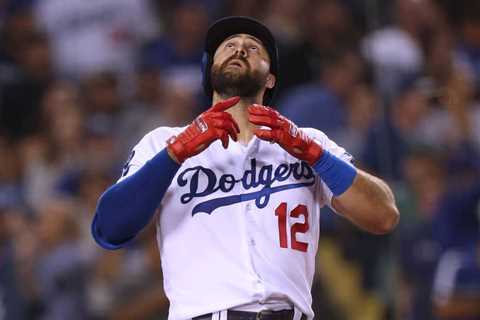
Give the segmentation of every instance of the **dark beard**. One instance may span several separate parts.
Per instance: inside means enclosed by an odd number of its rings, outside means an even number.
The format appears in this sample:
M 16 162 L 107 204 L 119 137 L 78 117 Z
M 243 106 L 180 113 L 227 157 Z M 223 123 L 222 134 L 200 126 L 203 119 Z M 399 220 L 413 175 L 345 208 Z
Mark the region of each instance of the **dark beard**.
M 232 97 L 230 96 L 251 97 L 255 97 L 265 86 L 268 74 L 263 74 L 258 71 L 251 71 L 250 65 L 246 59 L 239 57 L 232 57 L 219 66 L 213 65 L 211 69 L 211 82 L 213 90 L 223 96 Z M 246 67 L 245 71 L 226 70 L 227 65 L 234 59 L 242 60 Z

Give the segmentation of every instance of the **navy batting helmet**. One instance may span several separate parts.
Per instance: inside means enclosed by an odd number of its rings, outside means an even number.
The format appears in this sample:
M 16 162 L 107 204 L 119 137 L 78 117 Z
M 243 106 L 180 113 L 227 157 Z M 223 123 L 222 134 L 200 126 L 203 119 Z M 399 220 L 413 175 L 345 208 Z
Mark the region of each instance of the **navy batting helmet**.
M 209 27 L 206 38 L 205 49 L 202 60 L 203 86 L 205 94 L 212 99 L 213 93 L 213 89 L 211 83 L 211 69 L 215 52 L 219 45 L 229 36 L 242 33 L 251 35 L 261 40 L 269 55 L 270 59 L 270 71 L 278 80 L 278 71 L 279 67 L 278 58 L 278 49 L 273 35 L 267 27 L 253 18 L 240 16 L 232 16 L 219 19 Z M 274 97 L 275 87 L 266 91 L 263 100 L 264 105 L 269 105 Z

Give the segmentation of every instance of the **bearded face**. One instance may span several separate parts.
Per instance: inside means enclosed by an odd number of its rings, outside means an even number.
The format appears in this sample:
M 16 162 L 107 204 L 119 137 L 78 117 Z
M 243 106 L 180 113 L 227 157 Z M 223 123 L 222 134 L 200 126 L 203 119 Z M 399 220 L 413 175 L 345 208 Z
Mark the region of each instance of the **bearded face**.
M 234 55 L 222 62 L 220 65 L 214 64 L 211 69 L 211 81 L 213 89 L 221 95 L 228 96 L 255 97 L 263 88 L 264 90 L 267 80 L 268 74 L 269 73 L 258 69 L 254 69 L 246 58 L 239 55 Z

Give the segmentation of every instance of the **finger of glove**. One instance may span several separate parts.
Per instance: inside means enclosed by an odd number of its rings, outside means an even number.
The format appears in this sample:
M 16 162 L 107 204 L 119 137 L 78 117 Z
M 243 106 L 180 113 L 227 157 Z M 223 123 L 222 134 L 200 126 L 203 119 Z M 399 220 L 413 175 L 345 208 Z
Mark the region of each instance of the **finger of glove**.
M 277 120 L 276 118 L 273 118 L 269 116 L 265 116 L 249 114 L 249 116 L 248 118 L 250 122 L 257 125 L 266 126 L 272 128 L 278 128 L 280 125 Z
M 276 135 L 274 131 L 275 130 L 260 129 L 256 129 L 255 128 L 254 133 L 259 139 L 271 142 L 276 142 Z
M 223 121 L 227 121 L 232 123 L 238 134 L 240 131 L 238 124 L 234 119 L 232 115 L 226 112 L 215 112 L 211 114 L 211 118 L 216 119 L 222 120 Z
M 261 115 L 265 115 L 273 117 L 277 117 L 281 115 L 275 110 L 269 107 L 256 104 L 255 104 L 248 106 L 248 111 L 250 114 Z
M 238 140 L 237 136 L 237 132 L 235 127 L 233 123 L 227 119 L 228 120 L 224 120 L 216 119 L 215 118 L 211 120 L 212 125 L 216 128 L 225 131 L 231 136 L 234 141 Z
M 228 147 L 229 141 L 228 134 L 227 132 L 223 130 L 219 130 L 220 137 L 221 143 L 222 141 L 222 145 L 226 150 Z
M 235 96 L 220 102 L 216 103 L 210 110 L 216 112 L 220 111 L 224 111 L 238 103 L 240 101 L 240 97 L 239 96 Z

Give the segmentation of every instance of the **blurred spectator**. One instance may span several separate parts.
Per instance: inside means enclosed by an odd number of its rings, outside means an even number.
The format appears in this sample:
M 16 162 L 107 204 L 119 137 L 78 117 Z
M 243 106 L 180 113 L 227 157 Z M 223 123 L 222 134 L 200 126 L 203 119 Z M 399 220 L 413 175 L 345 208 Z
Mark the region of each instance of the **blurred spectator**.
M 183 126 L 193 119 L 196 113 L 200 111 L 203 106 L 199 101 L 205 101 L 198 97 L 198 91 L 187 84 L 178 78 L 165 75 L 161 78 L 155 71 L 149 70 L 140 72 L 137 81 L 137 94 L 124 111 L 122 116 L 123 136 L 122 140 L 127 148 L 121 151 L 126 155 L 131 148 L 142 138 L 144 134 L 160 126 L 168 125 L 179 126 Z
M 143 67 L 138 69 L 135 74 L 134 83 L 134 93 L 127 103 L 126 107 L 122 110 L 120 135 L 123 145 L 120 151 L 123 154 L 127 154 L 131 149 L 143 136 L 147 132 L 160 125 L 162 121 L 159 121 L 159 115 L 162 111 L 163 87 L 166 81 L 162 79 L 160 71 L 156 68 Z
M 160 69 L 162 73 L 169 77 L 178 79 L 183 82 L 187 86 L 197 90 L 201 90 L 201 79 L 199 66 L 201 62 L 203 51 L 203 45 L 204 35 L 207 29 L 209 20 L 207 8 L 203 2 L 185 1 L 175 7 L 168 22 L 165 35 L 146 45 L 141 59 L 140 64 L 144 66 L 154 67 Z
M 303 17 L 307 8 L 307 1 L 305 0 L 294 1 L 282 0 L 278 1 L 270 0 L 265 11 L 265 16 L 263 20 L 274 33 L 276 41 L 282 46 L 291 47 L 289 46 L 296 45 L 302 39 L 303 27 L 304 24 Z
M 477 2 L 463 2 L 465 8 L 463 12 L 464 17 L 463 18 L 460 26 L 461 36 L 456 50 L 459 60 L 467 64 L 473 74 L 475 81 L 475 85 L 478 95 L 480 88 L 480 4 Z
M 122 106 L 122 98 L 119 91 L 120 90 L 117 76 L 113 72 L 103 72 L 95 73 L 83 79 L 83 84 L 86 106 L 89 116 L 90 114 L 94 117 L 103 115 L 114 118 L 120 111 Z
M 37 284 L 34 277 L 34 273 L 37 254 L 38 245 L 35 231 L 33 226 L 35 221 L 33 214 L 26 208 L 17 206 L 2 211 L 2 216 L 5 228 L 2 234 L 4 240 L 2 250 L 3 258 L 1 262 L 3 269 L 1 275 L 5 277 L 2 282 L 2 287 L 7 290 L 8 294 L 2 299 L 5 304 L 7 314 L 16 314 L 19 319 L 30 319 L 35 318 L 41 313 L 43 309 L 36 292 Z M 18 319 L 14 317 L 11 319 Z
M 126 0 L 103 0 L 93 1 L 73 0 L 66 2 L 62 0 L 43 0 L 37 2 L 35 8 L 36 19 L 41 27 L 45 29 L 51 39 L 56 69 L 61 76 L 72 77 L 76 79 L 95 72 L 110 70 L 124 74 L 133 71 L 136 52 L 142 42 L 154 36 L 158 31 L 158 27 L 147 0 L 132 1 Z
M 224 9 L 224 15 L 226 16 L 231 15 L 248 16 L 259 19 L 261 17 L 262 17 L 265 11 L 265 6 L 268 2 L 260 2 L 253 0 L 227 0 Z
M 176 126 L 183 126 L 195 117 L 195 110 L 198 109 L 197 94 L 192 88 L 188 88 L 185 84 L 180 81 L 170 80 L 167 86 L 164 87 L 164 98 L 162 108 L 162 114 L 163 118 L 162 121 L 165 125 L 167 123 Z
M 117 251 L 115 252 L 103 252 L 98 258 L 92 266 L 92 268 L 88 275 L 87 299 L 88 303 L 88 312 L 92 319 L 106 319 L 109 313 L 113 311 L 115 300 L 118 296 L 115 290 L 116 282 L 119 278 L 121 266 L 123 262 L 124 252 Z
M 87 167 L 99 172 L 114 172 L 118 165 L 117 156 L 125 142 L 121 138 L 129 132 L 122 132 L 122 111 L 125 105 L 125 102 L 121 95 L 121 89 L 119 85 L 118 78 L 112 72 L 100 72 L 92 75 L 86 78 L 83 83 L 85 102 L 85 108 L 87 112 L 86 127 L 87 138 L 84 146 L 86 154 Z
M 88 129 L 85 138 L 83 150 L 85 158 L 85 166 L 89 171 L 101 174 L 103 173 L 111 177 L 116 176 L 121 170 L 121 164 L 122 160 L 120 160 L 118 146 L 119 142 L 113 134 L 114 128 L 112 123 L 104 122 L 97 122 Z
M 469 143 L 473 144 L 476 148 L 480 148 L 479 131 L 480 108 L 475 100 L 475 86 L 474 79 L 466 66 L 454 59 L 454 44 L 451 33 L 444 32 L 434 36 L 427 54 L 428 60 L 426 66 L 428 77 L 424 81 L 431 92 L 433 107 L 427 119 L 423 134 L 428 142 L 452 150 L 458 149 L 458 145 Z
M 78 244 L 78 226 L 75 220 L 76 211 L 74 204 L 64 200 L 51 198 L 42 208 L 38 215 L 37 236 L 40 245 L 39 255 L 35 272 L 35 279 L 38 286 L 38 297 L 42 303 L 44 308 L 42 319 L 56 320 L 71 319 L 86 319 L 86 266 Z
M 98 199 L 102 193 L 108 186 L 112 184 L 112 177 L 102 172 L 96 172 L 86 169 L 80 176 L 79 181 L 79 185 L 77 197 L 77 206 L 76 210 L 78 214 L 75 218 L 79 228 L 79 248 L 84 259 L 84 260 L 90 267 L 88 271 L 88 277 L 91 277 L 92 271 L 105 253 L 95 243 L 91 236 L 91 223 Z
M 378 119 L 380 100 L 373 88 L 369 85 L 362 83 L 353 87 L 346 101 L 348 113 L 345 126 L 343 129 L 336 133 L 338 144 L 341 145 L 352 154 L 359 157 L 365 147 L 368 133 L 369 130 Z
M 429 111 L 429 93 L 425 91 L 418 80 L 414 79 L 404 83 L 403 87 L 393 101 L 393 104 L 384 116 L 379 118 L 369 130 L 365 147 L 360 159 L 367 168 L 384 176 L 398 180 L 402 178 L 402 167 L 404 159 L 407 156 L 411 146 L 422 144 L 423 134 L 422 136 L 421 128 Z
M 4 63 L 7 62 L 14 62 L 19 50 L 18 51 L 19 46 L 23 45 L 27 37 L 37 30 L 30 8 L 30 1 L 22 1 L 3 0 L 0 5 L 3 10 L 4 18 L 1 22 L 1 35 L 2 41 L 0 44 L 0 61 Z
M 38 131 L 40 124 L 38 120 L 41 112 L 39 102 L 51 79 L 52 75 L 50 55 L 49 39 L 36 29 L 33 18 L 27 7 L 9 16 L 6 20 L 0 43 L 0 99 L 0 124 L 3 131 L 10 138 L 18 139 Z
M 478 107 L 473 99 L 473 88 L 471 79 L 462 67 L 454 63 L 451 44 L 448 34 L 438 35 L 431 41 L 432 45 L 428 52 L 428 66 L 429 77 L 419 77 L 415 76 L 404 79 L 397 91 L 397 95 L 393 96 L 393 103 L 386 111 L 387 120 L 382 119 L 371 129 L 363 158 L 365 165 L 373 170 L 396 179 L 401 179 L 401 168 L 404 155 L 408 153 L 410 146 L 417 144 L 422 144 L 447 153 L 450 160 L 463 157 L 468 153 L 473 162 L 476 157 L 474 149 L 479 147 L 477 131 L 479 115 Z
M 71 84 L 66 82 L 58 82 L 51 86 L 44 97 L 43 102 L 43 123 L 44 131 L 50 141 L 56 148 L 59 154 L 65 157 L 65 162 L 72 164 L 79 165 L 78 161 L 81 160 L 81 143 L 84 132 L 83 124 L 84 118 L 82 107 L 77 88 Z
M 18 157 L 16 148 L 13 147 L 11 143 L 9 143 L 5 137 L 0 136 L 0 154 L 2 155 L 0 158 L 0 211 L 5 208 L 9 208 L 23 205 L 23 190 L 21 182 L 21 167 L 17 159 Z
M 298 125 L 304 127 L 310 127 L 320 129 L 333 139 L 337 139 L 338 136 L 347 124 L 347 115 L 349 111 L 346 104 L 349 96 L 352 92 L 355 85 L 360 81 L 364 67 L 360 58 L 355 52 L 348 50 L 335 52 L 332 56 L 325 57 L 323 63 L 323 71 L 321 77 L 317 82 L 297 87 L 284 97 L 279 104 L 282 113 Z
M 311 2 L 308 8 L 309 19 L 307 21 L 306 29 L 308 40 L 316 53 L 329 55 L 333 52 L 347 48 L 354 48 L 358 39 L 352 20 L 350 8 L 346 6 L 343 1 L 333 0 L 323 0 Z
M 435 277 L 435 283 L 433 300 L 437 317 L 442 320 L 471 320 L 480 318 L 480 306 L 478 302 L 480 299 L 480 246 L 478 243 L 463 251 L 455 250 L 447 251 L 441 258 Z
M 123 263 L 121 278 L 117 280 L 121 284 L 118 288 L 118 298 L 115 306 L 110 315 L 110 319 L 120 320 L 137 319 L 152 319 L 166 318 L 168 311 L 168 301 L 163 291 L 163 280 L 160 263 L 158 256 L 158 251 L 157 244 L 153 240 L 155 233 L 153 222 L 146 231 L 142 232 L 141 238 L 136 240 L 137 246 L 128 251 L 125 256 Z
M 480 201 L 480 185 L 478 182 L 478 168 L 466 167 L 465 168 L 453 166 L 450 171 L 463 171 L 464 175 L 470 175 L 470 179 L 460 183 L 457 181 L 450 183 L 447 191 L 438 206 L 434 221 L 435 227 L 435 235 L 443 250 L 452 249 L 461 249 L 469 247 L 476 243 L 480 237 L 480 223 L 478 213 L 478 209 Z
M 399 207 L 403 214 L 399 232 L 397 233 L 398 239 L 396 248 L 399 267 L 397 277 L 398 282 L 397 291 L 395 296 L 397 319 L 422 320 L 435 319 L 432 312 L 431 294 L 434 277 L 434 273 L 442 251 L 441 245 L 436 237 L 434 220 L 436 212 L 446 188 L 447 171 L 440 155 L 428 149 L 419 149 L 410 153 L 405 160 L 403 168 L 405 179 L 404 189 L 397 189 Z
M 66 83 L 56 83 L 49 88 L 43 99 L 43 130 L 42 134 L 25 139 L 19 146 L 21 156 L 24 161 L 24 172 L 25 194 L 28 204 L 34 208 L 38 208 L 50 197 L 57 194 L 72 194 L 76 191 L 78 175 L 82 168 L 84 159 L 84 152 L 81 148 L 83 141 L 83 116 L 79 102 L 76 88 Z
M 6 215 L 13 212 L 7 213 L 7 210 L 2 209 L 0 212 L 0 314 L 2 319 L 16 319 L 20 320 L 27 319 L 27 311 L 25 298 L 20 287 L 21 286 L 19 276 L 16 271 L 17 263 L 15 255 L 15 250 L 13 240 L 14 240 L 8 227 L 7 217 Z
M 94 319 L 147 319 L 164 319 L 168 310 L 168 302 L 163 291 L 163 283 L 156 243 L 152 239 L 155 233 L 153 222 L 135 241 L 136 245 L 122 252 L 103 252 L 94 265 L 94 270 L 91 276 L 89 289 L 90 309 L 91 314 Z
M 424 50 L 429 44 L 428 42 L 434 33 L 440 32 L 444 28 L 446 23 L 444 15 L 437 3 L 432 0 L 396 0 L 392 9 L 393 9 L 394 17 L 394 23 L 382 29 L 374 31 L 363 40 L 363 46 L 362 50 L 365 57 L 374 65 L 376 70 L 377 84 L 384 98 L 390 98 L 395 94 L 405 77 L 421 72 L 425 61 Z
M 351 19 L 351 12 L 344 2 L 339 0 L 308 1 L 305 11 L 306 15 L 299 24 L 302 29 L 303 37 L 299 39 L 295 45 L 291 44 L 286 46 L 280 42 L 281 46 L 280 57 L 280 75 L 284 75 L 279 78 L 278 89 L 280 95 L 288 89 L 304 83 L 314 81 L 320 77 L 322 77 L 323 67 L 328 64 L 329 57 L 336 55 L 340 51 L 346 51 L 350 48 L 356 48 L 358 41 L 358 35 Z

